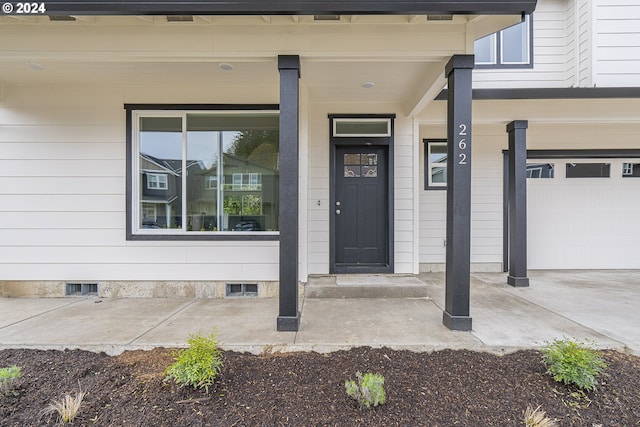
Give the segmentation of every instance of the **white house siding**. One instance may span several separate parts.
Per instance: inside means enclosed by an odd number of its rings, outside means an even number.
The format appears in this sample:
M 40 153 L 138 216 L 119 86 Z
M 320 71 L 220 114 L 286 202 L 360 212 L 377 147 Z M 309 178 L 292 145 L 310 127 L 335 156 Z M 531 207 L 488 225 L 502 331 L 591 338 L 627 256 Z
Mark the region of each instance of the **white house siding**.
M 578 27 L 575 31 L 575 42 L 578 48 L 578 73 L 576 77 L 577 84 L 572 85 L 582 87 L 593 87 L 593 82 L 594 54 L 593 49 L 594 31 L 593 26 L 594 22 L 594 9 L 592 0 L 578 0 L 578 15 L 577 19 Z
M 595 57 L 594 84 L 599 87 L 635 87 L 640 86 L 640 2 L 636 0 L 594 0 L 595 14 L 594 24 L 595 28 L 594 53 Z
M 395 195 L 394 250 L 394 273 L 417 273 L 418 266 L 413 248 L 418 239 L 417 230 L 414 224 L 414 163 L 416 148 L 412 120 L 402 116 L 400 106 L 392 104 L 339 104 L 317 103 L 310 105 L 308 175 L 308 198 L 307 202 L 309 222 L 308 240 L 309 254 L 309 274 L 328 274 L 330 270 L 329 260 L 330 246 L 330 214 L 332 208 L 329 204 L 330 193 L 329 182 L 329 159 L 330 155 L 328 114 L 396 114 L 394 147 L 395 157 L 395 180 L 394 191 Z
M 215 89 L 215 98 L 203 96 L 202 87 L 169 87 L 161 91 L 151 81 L 147 87 L 53 86 L 5 87 L 0 111 L 0 281 L 173 281 L 274 281 L 278 279 L 278 242 L 219 242 L 125 241 L 125 119 L 124 102 L 149 103 L 201 102 L 205 99 L 239 100 L 237 95 Z M 264 90 L 251 93 L 252 102 L 276 102 L 277 91 Z
M 472 145 L 471 244 L 471 255 L 472 271 L 502 271 L 502 185 L 502 168 L 503 162 L 502 151 L 509 145 L 504 125 L 474 125 L 472 135 L 473 141 Z M 420 268 L 425 271 L 438 271 L 444 269 L 446 250 L 445 244 L 446 230 L 446 191 L 438 190 L 424 190 L 424 147 L 421 147 L 420 162 L 421 185 L 420 194 Z M 433 124 L 420 126 L 420 139 L 446 138 L 446 128 L 444 124 Z
M 589 107 L 593 116 L 589 117 L 583 109 L 585 102 L 566 100 L 553 106 L 546 102 L 546 112 L 539 108 L 541 101 L 484 101 L 474 103 L 474 117 L 472 159 L 472 208 L 471 253 L 472 271 L 501 271 L 503 255 L 503 150 L 509 146 L 505 125 L 510 120 L 531 118 L 527 132 L 527 148 L 534 150 L 608 149 L 637 149 L 640 121 L 627 111 L 639 109 L 637 101 L 604 100 L 593 102 Z M 579 196 L 589 194 L 592 179 L 572 180 L 569 186 L 565 185 L 564 172 L 552 182 L 545 180 L 529 180 L 528 214 L 529 252 L 530 268 L 640 268 L 640 258 L 636 250 L 638 235 L 637 219 L 640 215 L 640 206 L 635 197 L 640 181 L 632 178 L 620 179 L 622 159 L 599 160 L 612 163 L 612 176 L 611 187 L 600 190 L 600 200 Z M 446 234 L 446 191 L 424 189 L 424 151 L 420 148 L 420 269 L 424 271 L 438 271 L 444 269 L 446 249 L 443 244 Z M 444 102 L 431 105 L 422 117 L 419 139 L 446 138 Z M 552 200 L 576 200 L 559 215 L 557 211 L 547 213 L 544 206 Z M 585 248 L 587 243 L 592 244 L 589 253 L 578 253 L 575 249 Z M 576 210 L 585 204 L 591 208 L 597 207 L 600 211 Z M 575 242 L 573 253 L 564 243 L 568 241 Z M 554 117 L 553 111 L 559 109 L 563 111 L 562 117 Z M 563 169 L 567 160 L 555 160 Z
M 567 32 L 572 30 L 567 28 L 568 0 L 540 0 L 533 15 L 533 43 L 534 67 L 524 69 L 502 68 L 480 69 L 474 70 L 474 88 L 495 88 L 514 87 L 518 88 L 535 87 L 566 87 L 567 69 Z
M 533 15 L 533 60 L 534 66 L 530 69 L 479 69 L 474 72 L 474 87 L 479 88 L 570 87 L 636 87 L 640 85 L 640 3 L 636 0 L 540 0 Z

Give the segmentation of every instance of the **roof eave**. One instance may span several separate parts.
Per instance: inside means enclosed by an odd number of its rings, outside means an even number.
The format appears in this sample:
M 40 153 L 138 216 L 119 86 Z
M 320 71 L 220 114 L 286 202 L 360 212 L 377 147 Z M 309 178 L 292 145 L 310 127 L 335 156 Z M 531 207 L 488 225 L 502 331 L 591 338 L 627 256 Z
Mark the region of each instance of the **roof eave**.
M 453 14 L 488 15 L 507 15 L 530 14 L 535 10 L 537 0 L 466 0 L 462 1 L 440 0 L 353 0 L 349 1 L 337 0 L 200 0 L 124 0 L 116 1 L 76 0 L 48 0 L 46 4 L 46 15 L 316 15 L 327 14 L 358 15 Z

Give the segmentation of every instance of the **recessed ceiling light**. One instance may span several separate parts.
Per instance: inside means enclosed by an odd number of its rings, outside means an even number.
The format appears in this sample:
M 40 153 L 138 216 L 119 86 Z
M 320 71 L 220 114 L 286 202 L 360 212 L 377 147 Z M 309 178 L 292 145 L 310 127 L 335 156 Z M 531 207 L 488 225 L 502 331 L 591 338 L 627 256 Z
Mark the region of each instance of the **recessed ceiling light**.
M 225 71 L 230 71 L 234 68 L 232 64 L 228 63 L 220 63 L 219 66 L 219 68 Z
M 363 88 L 370 89 L 374 87 L 375 86 L 375 82 L 371 81 L 365 81 L 367 82 L 363 82 L 362 85 Z
M 39 71 L 44 69 L 44 66 L 38 63 L 32 62 L 28 62 L 27 65 L 30 69 Z

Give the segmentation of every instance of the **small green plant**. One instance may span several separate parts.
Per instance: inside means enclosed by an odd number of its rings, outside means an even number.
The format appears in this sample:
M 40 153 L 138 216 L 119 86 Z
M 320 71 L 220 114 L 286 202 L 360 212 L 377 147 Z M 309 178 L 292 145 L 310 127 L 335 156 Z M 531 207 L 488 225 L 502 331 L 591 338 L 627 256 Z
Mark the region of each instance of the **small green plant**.
M 195 388 L 204 388 L 207 393 L 209 388 L 213 383 L 223 366 L 222 356 L 220 351 L 216 333 L 214 332 L 208 336 L 192 335 L 187 342 L 189 347 L 175 353 L 174 362 L 165 372 L 166 377 L 165 380 L 173 380 L 181 386 L 191 386 Z
M 359 371 L 356 374 L 356 381 L 352 380 L 349 380 L 345 382 L 346 393 L 357 401 L 361 407 L 369 408 L 384 404 L 386 400 L 386 396 L 384 388 L 384 377 L 379 374 L 367 373 L 363 375 Z
M 557 421 L 546 416 L 546 411 L 541 410 L 540 406 L 534 409 L 529 406 L 526 410 L 524 415 L 525 419 L 525 427 L 557 427 Z
M 17 395 L 16 389 L 18 381 L 21 375 L 21 368 L 15 365 L 10 367 L 4 368 L 0 368 L 0 394 L 6 396 L 13 395 Z
M 80 409 L 86 393 L 81 390 L 74 395 L 66 394 L 64 396 L 61 400 L 53 400 L 43 411 L 43 415 L 49 415 L 54 413 L 58 414 L 59 421 L 62 423 L 70 423 L 74 421 Z
M 557 339 L 545 346 L 542 351 L 543 358 L 543 362 L 547 368 L 547 373 L 551 375 L 555 381 L 569 385 L 573 384 L 579 388 L 590 391 L 596 388 L 598 376 L 607 366 L 604 360 L 593 350 L 588 347 L 586 343 L 578 340 L 561 339 Z

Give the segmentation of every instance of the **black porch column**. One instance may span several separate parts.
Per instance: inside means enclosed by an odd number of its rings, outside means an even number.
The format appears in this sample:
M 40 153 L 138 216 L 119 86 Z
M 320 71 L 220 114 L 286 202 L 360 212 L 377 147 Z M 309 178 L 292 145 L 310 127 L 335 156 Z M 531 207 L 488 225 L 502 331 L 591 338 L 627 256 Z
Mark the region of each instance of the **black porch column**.
M 529 286 L 529 280 L 527 276 L 527 219 L 526 196 L 526 163 L 527 159 L 526 146 L 526 130 L 529 122 L 525 120 L 516 120 L 508 124 L 506 128 L 508 133 L 509 143 L 508 159 L 509 167 L 508 185 L 509 189 L 509 267 L 508 284 L 515 287 L 524 287 Z
M 445 70 L 448 80 L 448 105 L 447 128 L 448 141 L 447 196 L 446 264 L 446 277 L 445 310 L 443 314 L 443 324 L 452 330 L 471 331 L 473 321 L 469 315 L 470 295 L 470 248 L 471 208 L 471 130 L 472 108 L 472 70 L 474 66 L 474 55 L 454 55 L 448 63 Z
M 299 173 L 299 94 L 300 60 L 298 55 L 280 55 L 278 59 L 278 67 L 280 74 L 280 105 L 279 128 L 280 175 L 279 192 L 279 228 L 280 232 L 279 253 L 279 315 L 277 319 L 277 331 L 297 331 L 299 327 L 300 315 L 298 309 L 298 249 Z

